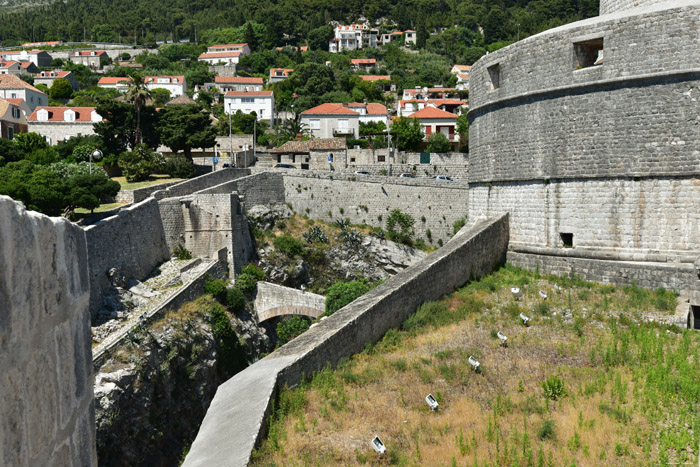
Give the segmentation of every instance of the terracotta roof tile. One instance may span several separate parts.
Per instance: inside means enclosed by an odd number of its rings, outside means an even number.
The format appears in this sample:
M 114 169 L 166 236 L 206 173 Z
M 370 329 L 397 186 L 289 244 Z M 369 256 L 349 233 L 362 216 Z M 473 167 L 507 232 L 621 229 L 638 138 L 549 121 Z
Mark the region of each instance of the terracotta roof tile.
M 382 75 L 378 76 L 374 75 L 361 75 L 360 78 L 364 81 L 378 81 L 383 80 L 390 81 L 391 77 L 388 75 Z
M 64 122 L 64 112 L 69 109 L 74 111 L 76 114 L 75 122 L 80 123 L 89 123 L 92 121 L 91 117 L 91 113 L 96 107 L 37 107 L 28 119 L 28 121 L 39 122 L 37 115 L 40 110 L 44 109 L 49 112 L 49 122 Z
M 230 84 L 258 84 L 262 85 L 264 80 L 260 77 L 227 77 L 215 76 L 215 83 Z
M 355 115 L 359 116 L 360 115 L 356 112 L 347 108 L 345 105 L 337 103 L 325 103 L 320 105 L 313 108 L 307 110 L 301 113 L 303 115 L 319 115 L 336 114 L 351 115 Z
M 129 77 L 103 77 L 98 80 L 98 85 L 103 84 L 103 85 L 112 84 L 117 84 L 123 82 L 130 82 L 133 80 Z
M 409 118 L 428 119 L 452 119 L 456 120 L 458 118 L 455 114 L 432 107 L 426 107 L 412 114 Z
M 33 86 L 25 82 L 16 76 L 7 74 L 3 75 L 0 75 L 0 89 L 26 89 L 34 91 L 43 94 L 40 90 Z
M 229 91 L 225 93 L 225 97 L 241 97 L 245 96 L 264 97 L 271 97 L 274 93 L 271 91 Z
M 198 58 L 202 59 L 203 58 L 218 58 L 237 57 L 241 55 L 241 52 L 237 51 L 226 51 L 224 52 L 206 52 L 201 54 Z

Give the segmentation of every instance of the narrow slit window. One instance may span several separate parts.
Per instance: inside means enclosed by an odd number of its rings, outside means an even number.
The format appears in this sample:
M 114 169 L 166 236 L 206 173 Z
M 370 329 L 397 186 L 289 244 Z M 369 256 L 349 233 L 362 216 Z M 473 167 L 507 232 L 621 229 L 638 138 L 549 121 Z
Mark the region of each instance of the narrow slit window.
M 560 237 L 562 244 L 563 248 L 572 248 L 573 246 L 573 233 L 560 233 Z
M 494 90 L 500 88 L 500 66 L 498 63 L 487 68 L 490 80 L 489 84 L 490 90 Z
M 574 70 L 579 69 L 586 68 L 603 64 L 604 52 L 604 45 L 603 38 L 596 39 L 574 43 Z

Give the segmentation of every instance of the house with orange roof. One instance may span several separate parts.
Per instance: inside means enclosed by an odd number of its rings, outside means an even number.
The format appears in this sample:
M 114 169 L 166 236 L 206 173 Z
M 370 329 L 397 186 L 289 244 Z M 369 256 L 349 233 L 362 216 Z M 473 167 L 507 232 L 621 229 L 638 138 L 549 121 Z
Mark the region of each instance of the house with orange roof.
M 241 55 L 247 55 L 251 53 L 251 50 L 247 43 L 240 43 L 238 44 L 228 44 L 212 45 L 207 48 L 207 52 L 213 53 L 222 52 L 240 52 Z
M 109 60 L 109 57 L 106 51 L 102 50 L 79 50 L 72 53 L 69 57 L 69 61 L 72 63 L 81 64 L 92 69 L 102 69 L 104 62 Z
M 236 76 L 232 77 L 226 76 L 216 76 L 213 88 L 214 87 L 218 88 L 223 93 L 231 91 L 262 91 L 263 87 L 263 78 L 259 77 L 244 77 Z
M 198 57 L 198 61 L 204 62 L 210 65 L 221 65 L 228 66 L 237 65 L 241 56 L 241 52 L 235 51 L 225 51 L 221 52 L 204 52 Z
M 308 51 L 308 46 L 298 46 L 300 47 L 287 45 L 286 46 L 276 47 L 275 50 L 280 51 L 282 51 L 286 49 L 291 49 L 295 51 L 298 51 L 303 53 Z
M 169 91 L 171 97 L 175 97 L 184 95 L 187 89 L 185 77 L 184 75 L 163 75 L 159 76 L 144 76 L 144 86 L 151 91 L 155 89 L 164 89 Z
M 359 134 L 359 122 L 360 114 L 356 111 L 349 108 L 347 104 L 325 103 L 305 111 L 301 113 L 301 122 L 307 125 L 312 136 L 318 138 L 349 137 L 357 137 Z
M 0 58 L 9 61 L 31 62 L 37 67 L 49 67 L 52 60 L 51 56 L 48 52 L 41 50 L 15 50 L 13 51 L 4 51 L 0 52 Z
M 274 116 L 275 110 L 275 103 L 273 91 L 228 91 L 224 96 L 224 109 L 227 114 L 233 114 L 240 110 L 244 114 L 256 113 L 258 121 L 266 120 L 270 122 L 270 125 L 275 125 L 275 120 Z
M 386 106 L 378 103 L 363 103 L 355 102 L 347 104 L 347 108 L 360 114 L 359 123 L 382 122 L 386 125 L 388 122 L 388 111 Z
M 16 99 L 9 100 L 0 98 L 0 138 L 12 140 L 16 134 L 28 131 L 27 119 L 19 104 Z
M 49 144 L 55 144 L 75 136 L 96 134 L 94 132 L 93 125 L 103 120 L 94 107 L 46 107 L 37 107 L 28 119 L 29 131 L 37 133 L 44 137 Z
M 56 79 L 66 79 L 70 83 L 73 90 L 75 92 L 79 91 L 79 83 L 71 71 L 42 71 L 34 76 L 34 85 L 43 84 L 48 87 L 46 88 L 51 88 Z
M 98 80 L 97 86 L 102 88 L 109 89 L 115 89 L 123 93 L 127 91 L 131 83 L 132 79 L 129 77 L 103 77 Z
M 373 82 L 381 86 L 384 92 L 392 91 L 396 91 L 396 85 L 391 82 L 391 77 L 388 75 L 360 75 L 360 80 L 368 82 Z
M 412 114 L 410 118 L 415 118 L 419 120 L 424 132 L 426 142 L 432 133 L 443 133 L 448 139 L 452 143 L 456 146 L 459 142 L 459 137 L 456 131 L 457 119 L 457 115 L 431 106 L 429 106 Z
M 18 75 L 22 73 L 21 62 L 17 61 L 10 61 L 0 60 L 0 75 L 9 74 Z
M 295 69 L 275 68 L 270 68 L 268 83 L 275 83 L 286 80 L 289 76 Z
M 48 105 L 48 96 L 35 87 L 25 82 L 15 75 L 7 74 L 0 76 L 0 98 L 20 99 L 24 100 L 31 111 L 40 106 Z
M 377 66 L 377 59 L 351 59 L 351 65 L 353 69 L 357 71 L 362 70 L 369 72 L 373 68 Z
M 39 68 L 33 63 L 29 61 L 20 61 L 21 73 L 28 74 L 34 74 L 39 72 Z
M 356 50 L 367 47 L 377 47 L 380 42 L 379 30 L 371 27 L 366 24 L 352 24 L 348 25 L 337 25 L 334 30 L 334 36 L 329 42 L 329 52 L 334 53 Z
M 44 42 L 37 42 L 25 43 L 21 45 L 22 48 L 33 47 L 51 47 L 63 44 L 63 42 L 61 41 L 48 41 Z

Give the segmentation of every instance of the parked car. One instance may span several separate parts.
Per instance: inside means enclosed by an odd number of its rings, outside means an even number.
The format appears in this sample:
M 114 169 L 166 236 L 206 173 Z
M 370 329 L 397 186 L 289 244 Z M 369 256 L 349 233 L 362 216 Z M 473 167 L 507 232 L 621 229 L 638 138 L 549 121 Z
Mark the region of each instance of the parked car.
M 402 178 L 416 178 L 415 175 L 414 175 L 410 173 L 402 173 L 397 177 Z
M 223 168 L 231 168 L 234 166 L 230 163 L 224 163 L 223 166 Z
M 275 165 L 274 168 L 295 169 L 297 168 L 297 167 L 291 164 L 281 163 L 279 163 Z
M 454 181 L 451 177 L 443 175 L 439 175 L 435 177 L 435 180 L 442 181 L 454 182 Z
M 353 173 L 360 175 L 372 175 L 372 173 L 367 171 L 356 171 Z

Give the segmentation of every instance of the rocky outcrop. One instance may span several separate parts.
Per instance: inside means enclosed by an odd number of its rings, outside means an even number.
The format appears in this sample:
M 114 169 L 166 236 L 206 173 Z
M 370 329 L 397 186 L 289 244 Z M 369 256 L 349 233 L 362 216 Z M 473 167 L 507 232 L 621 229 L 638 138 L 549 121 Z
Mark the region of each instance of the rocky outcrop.
M 264 230 L 269 230 L 273 228 L 278 220 L 288 219 L 293 216 L 293 212 L 288 205 L 280 203 L 281 204 L 261 205 L 256 205 L 247 210 L 246 215 L 250 221 L 259 229 Z

